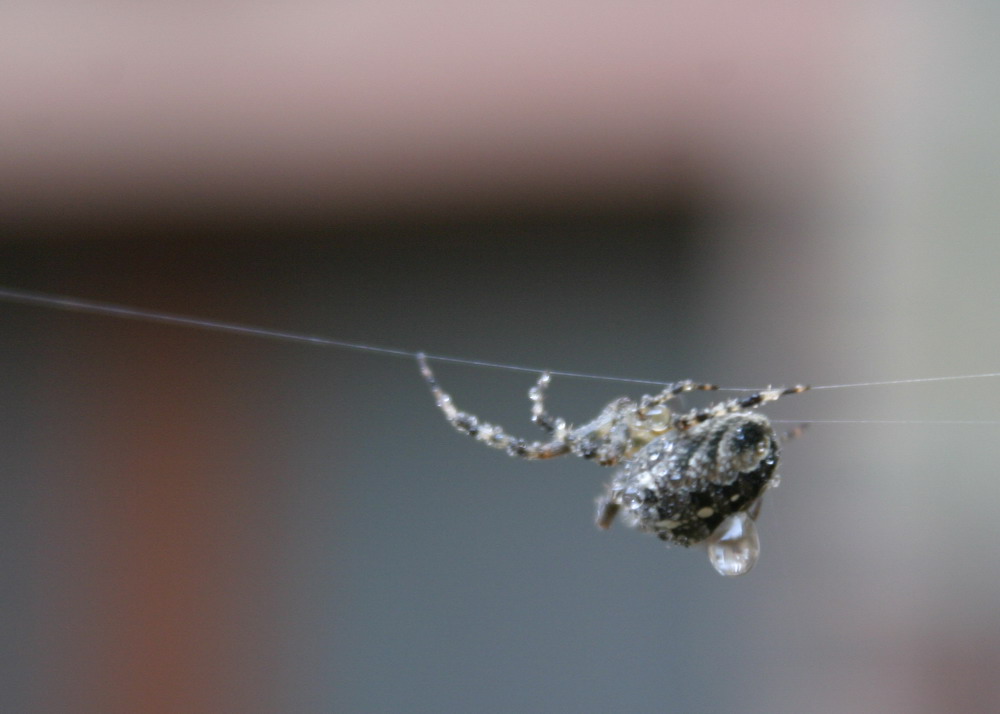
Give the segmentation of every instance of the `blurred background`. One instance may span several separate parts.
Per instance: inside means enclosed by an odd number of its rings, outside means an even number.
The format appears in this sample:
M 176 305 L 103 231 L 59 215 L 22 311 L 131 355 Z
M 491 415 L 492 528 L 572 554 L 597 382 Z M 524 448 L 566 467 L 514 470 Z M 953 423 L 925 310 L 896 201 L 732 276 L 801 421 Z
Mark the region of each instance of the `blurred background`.
M 127 3 L 38 0 L 0 8 L 0 285 L 436 354 L 652 380 L 699 379 L 736 387 L 805 382 L 820 385 L 991 372 L 1000 369 L 997 284 L 1000 171 L 999 7 L 983 2 L 762 3 L 446 2 Z M 1000 496 L 996 424 L 925 424 L 929 420 L 998 420 L 996 384 L 985 380 L 815 391 L 767 409 L 777 420 L 908 420 L 905 424 L 818 424 L 784 450 L 782 487 L 769 495 L 761 519 L 762 559 L 746 578 L 719 578 L 700 549 L 672 549 L 626 528 L 595 529 L 594 502 L 611 473 L 579 460 L 521 463 L 457 435 L 445 422 L 409 360 L 2 303 L 0 408 L 1 710 L 13 712 L 993 712 L 1000 708 Z M 440 363 L 437 374 L 460 406 L 527 436 L 529 375 Z M 577 422 L 640 386 L 554 378 L 551 409 Z

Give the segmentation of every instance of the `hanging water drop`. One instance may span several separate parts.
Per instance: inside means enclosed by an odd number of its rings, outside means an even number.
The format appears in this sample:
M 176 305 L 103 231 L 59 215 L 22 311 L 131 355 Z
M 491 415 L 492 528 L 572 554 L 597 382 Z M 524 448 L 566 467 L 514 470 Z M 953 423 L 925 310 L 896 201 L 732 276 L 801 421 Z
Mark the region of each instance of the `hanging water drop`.
M 760 544 L 755 523 L 748 513 L 742 511 L 725 518 L 708 539 L 708 553 L 710 561 L 719 574 L 726 576 L 746 575 L 757 561 L 760 551 Z

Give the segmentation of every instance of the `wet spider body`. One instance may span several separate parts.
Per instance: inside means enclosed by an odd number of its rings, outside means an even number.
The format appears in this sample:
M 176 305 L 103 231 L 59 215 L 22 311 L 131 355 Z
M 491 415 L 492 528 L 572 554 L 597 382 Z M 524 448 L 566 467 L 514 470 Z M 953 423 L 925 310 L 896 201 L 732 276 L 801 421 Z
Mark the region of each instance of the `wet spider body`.
M 543 396 L 551 378 L 545 372 L 530 391 L 533 421 L 549 433 L 548 440 L 528 442 L 455 407 L 450 396 L 441 389 L 422 354 L 418 358 L 423 375 L 448 421 L 458 430 L 487 445 L 524 459 L 545 459 L 571 453 L 604 466 L 618 466 L 604 496 L 598 502 L 597 526 L 608 528 L 619 512 L 632 527 L 653 533 L 666 542 L 688 546 L 708 540 L 710 557 L 718 572 L 729 575 L 746 573 L 756 559 L 757 539 L 754 523 L 762 494 L 776 480 L 775 471 L 779 458 L 779 440 L 766 416 L 750 410 L 785 395 L 804 392 L 808 386 L 770 389 L 683 413 L 672 412 L 666 405 L 684 392 L 717 389 L 714 385 L 684 381 L 669 385 L 659 394 L 635 401 L 624 397 L 613 401 L 592 421 L 576 428 L 546 413 Z
M 771 482 L 779 457 L 778 440 L 766 416 L 750 412 L 738 412 L 712 419 L 684 430 L 672 430 L 643 447 L 617 470 L 598 509 L 598 525 L 607 528 L 617 513 L 637 529 L 653 533 L 664 541 L 689 546 L 707 539 L 729 515 L 749 510 Z

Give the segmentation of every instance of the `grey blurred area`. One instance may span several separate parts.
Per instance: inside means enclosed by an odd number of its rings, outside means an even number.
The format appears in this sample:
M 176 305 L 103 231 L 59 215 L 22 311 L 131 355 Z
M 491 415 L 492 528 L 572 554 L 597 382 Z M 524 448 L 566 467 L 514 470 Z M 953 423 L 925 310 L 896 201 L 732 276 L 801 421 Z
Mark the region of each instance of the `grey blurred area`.
M 526 366 L 651 380 L 700 379 L 740 388 L 806 382 L 819 386 L 997 371 L 999 106 L 994 85 L 1000 12 L 984 3 L 717 6 L 544 2 L 522 7 L 428 3 L 165 4 L 141 11 L 111 2 L 82 5 L 56 1 L 0 8 L 0 285 L 372 345 Z M 581 460 L 521 463 L 453 432 L 407 358 L 0 303 L 2 477 L 0 496 L 0 710 L 16 712 L 906 712 L 995 712 L 1000 706 L 1000 538 L 995 379 L 819 390 L 782 400 L 765 411 L 784 425 L 818 422 L 784 449 L 781 487 L 769 494 L 761 516 L 762 559 L 747 577 L 719 578 L 702 550 L 674 548 L 619 526 L 606 533 L 593 527 L 595 501 L 610 473 Z M 528 437 L 530 374 L 439 363 L 438 376 L 460 406 Z M 576 422 L 641 385 L 554 378 L 550 408 Z

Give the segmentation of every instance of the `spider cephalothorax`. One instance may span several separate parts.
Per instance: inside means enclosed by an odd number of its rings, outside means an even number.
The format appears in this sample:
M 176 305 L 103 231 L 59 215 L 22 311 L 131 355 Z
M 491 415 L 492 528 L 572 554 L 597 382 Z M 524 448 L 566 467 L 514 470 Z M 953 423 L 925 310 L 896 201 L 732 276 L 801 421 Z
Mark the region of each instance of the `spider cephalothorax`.
M 656 534 L 661 540 L 685 546 L 708 541 L 710 560 L 722 575 L 741 575 L 753 567 L 759 548 L 754 522 L 763 492 L 774 482 L 779 455 L 778 437 L 766 416 L 749 410 L 787 394 L 804 392 L 808 386 L 770 389 L 681 414 L 672 412 L 666 404 L 686 391 L 717 389 L 714 385 L 685 381 L 672 384 L 656 395 L 642 397 L 638 402 L 622 397 L 608 404 L 594 420 L 576 428 L 546 413 L 543 396 L 551 378 L 545 372 L 530 391 L 533 421 L 549 433 L 549 440 L 528 442 L 455 407 L 450 396 L 440 388 L 423 355 L 418 356 L 421 371 L 449 422 L 458 430 L 511 455 L 528 459 L 545 459 L 571 453 L 617 469 L 603 497 L 599 500 L 597 525 L 607 529 L 619 512 L 635 528 Z

